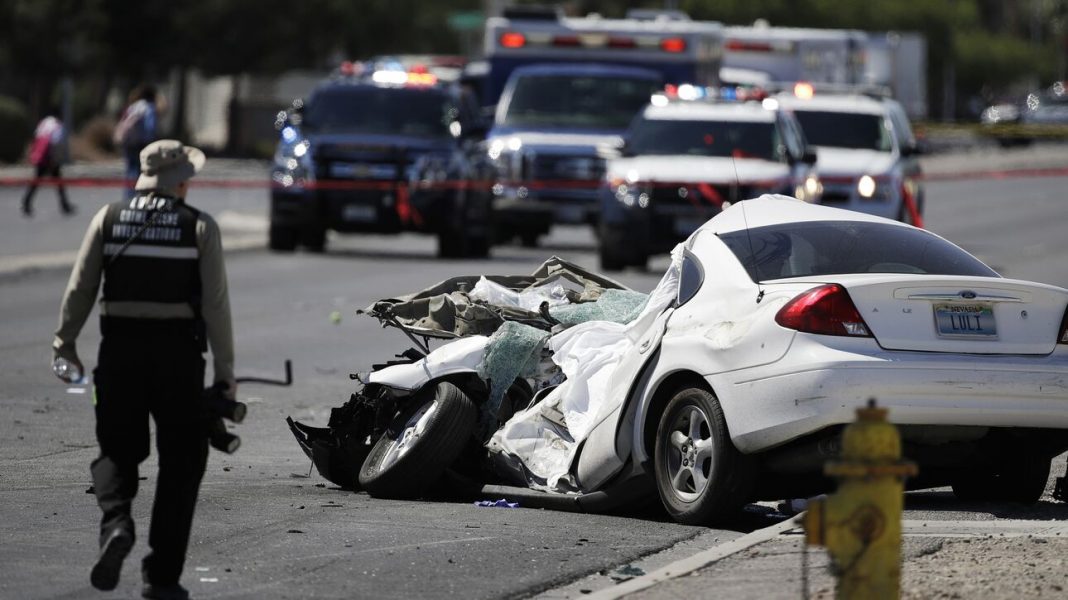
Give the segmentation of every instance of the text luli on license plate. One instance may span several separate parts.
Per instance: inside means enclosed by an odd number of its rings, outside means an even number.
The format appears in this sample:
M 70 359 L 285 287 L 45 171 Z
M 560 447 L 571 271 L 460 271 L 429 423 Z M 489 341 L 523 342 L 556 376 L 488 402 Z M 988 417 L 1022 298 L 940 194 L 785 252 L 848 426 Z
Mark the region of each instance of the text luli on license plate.
M 944 336 L 983 337 L 988 338 L 995 337 L 997 333 L 995 318 L 991 306 L 978 304 L 965 305 L 953 304 L 940 304 L 934 306 L 935 316 L 938 334 Z

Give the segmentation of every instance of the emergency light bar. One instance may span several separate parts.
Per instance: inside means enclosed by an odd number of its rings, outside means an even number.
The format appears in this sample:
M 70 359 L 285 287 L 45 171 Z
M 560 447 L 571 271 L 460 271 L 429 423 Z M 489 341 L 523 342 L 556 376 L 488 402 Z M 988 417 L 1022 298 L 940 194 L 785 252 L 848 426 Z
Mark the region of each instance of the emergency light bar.
M 499 45 L 504 48 L 514 49 L 527 47 L 596 48 L 627 49 L 647 48 L 652 49 L 658 48 L 667 53 L 681 53 L 687 50 L 687 41 L 680 37 L 638 36 L 633 37 L 590 33 L 555 35 L 530 33 L 526 34 L 515 31 L 505 31 L 498 38 Z
M 703 100 L 716 101 L 739 102 L 765 100 L 768 96 L 768 92 L 764 88 L 753 86 L 696 86 L 688 83 L 677 85 L 668 84 L 664 86 L 664 91 L 653 95 L 651 101 L 652 105 L 663 106 L 670 100 L 691 101 Z

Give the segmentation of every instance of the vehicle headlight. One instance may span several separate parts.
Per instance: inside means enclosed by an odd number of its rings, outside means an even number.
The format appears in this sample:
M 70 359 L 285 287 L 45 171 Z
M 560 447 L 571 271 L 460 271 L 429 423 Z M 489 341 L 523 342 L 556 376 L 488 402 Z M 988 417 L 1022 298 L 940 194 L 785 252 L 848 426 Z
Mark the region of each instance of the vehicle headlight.
M 499 179 L 507 181 L 519 180 L 522 171 L 521 164 L 523 159 L 522 146 L 522 140 L 516 136 L 507 138 L 494 138 L 487 145 L 487 155 L 496 172 Z
M 818 178 L 813 175 L 809 175 L 806 179 L 797 186 L 795 190 L 795 197 L 806 202 L 813 203 L 817 201 L 822 192 L 822 185 Z
M 611 192 L 618 201 L 628 208 L 636 206 L 640 208 L 647 208 L 651 198 L 651 188 L 649 185 L 639 181 L 628 174 L 627 179 L 615 178 L 610 180 L 608 185 Z
M 274 170 L 272 177 L 275 182 L 287 187 L 300 184 L 306 181 L 314 180 L 314 167 L 312 161 L 310 142 L 304 139 L 297 140 L 295 135 L 288 139 L 284 136 L 277 148 L 274 157 Z
M 859 195 L 864 198 L 872 198 L 875 194 L 877 186 L 874 178 L 869 175 L 864 175 L 858 180 L 857 189 Z

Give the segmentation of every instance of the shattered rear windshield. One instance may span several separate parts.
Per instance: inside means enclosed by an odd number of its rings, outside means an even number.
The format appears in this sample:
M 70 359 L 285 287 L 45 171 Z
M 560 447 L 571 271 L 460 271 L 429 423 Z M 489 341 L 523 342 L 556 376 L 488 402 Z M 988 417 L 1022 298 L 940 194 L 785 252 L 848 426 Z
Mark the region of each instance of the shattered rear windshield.
M 854 221 L 820 221 L 780 224 L 721 234 L 720 238 L 732 251 L 754 281 L 813 276 L 860 273 L 898 273 L 998 277 L 997 273 L 958 247 L 926 231 L 889 224 Z

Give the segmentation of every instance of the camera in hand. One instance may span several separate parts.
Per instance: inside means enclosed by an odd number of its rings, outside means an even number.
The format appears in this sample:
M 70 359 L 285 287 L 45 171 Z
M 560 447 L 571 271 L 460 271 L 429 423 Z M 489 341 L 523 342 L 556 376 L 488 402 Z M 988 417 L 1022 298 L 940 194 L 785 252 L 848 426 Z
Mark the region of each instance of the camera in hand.
M 228 386 L 222 382 L 217 382 L 212 386 L 205 389 L 203 397 L 207 410 L 207 431 L 210 445 L 216 449 L 229 454 L 234 453 L 240 446 L 241 442 L 239 437 L 229 432 L 224 424 L 223 419 L 236 423 L 242 422 L 247 412 L 247 407 L 244 403 L 232 400 L 224 396 Z

